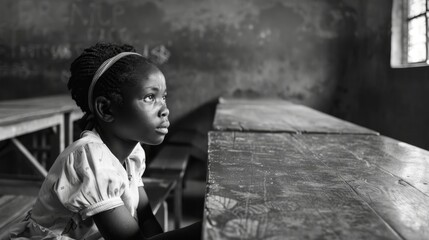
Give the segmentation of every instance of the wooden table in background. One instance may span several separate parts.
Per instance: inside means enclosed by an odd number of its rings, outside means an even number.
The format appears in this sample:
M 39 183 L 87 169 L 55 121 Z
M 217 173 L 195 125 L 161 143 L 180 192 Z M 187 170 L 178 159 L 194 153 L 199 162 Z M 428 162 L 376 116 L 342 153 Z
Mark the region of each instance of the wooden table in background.
M 59 145 L 55 152 L 61 152 L 64 148 L 64 117 L 62 113 L 46 112 L 37 108 L 29 107 L 9 108 L 1 106 L 0 109 L 0 141 L 10 140 L 17 149 L 21 152 L 37 171 L 41 176 L 46 177 L 47 171 L 22 143 L 16 138 L 26 134 L 34 133 L 41 130 L 49 128 L 53 128 L 56 134 L 55 142 Z
M 269 133 L 235 132 L 225 132 L 218 131 L 209 133 L 209 151 L 207 189 L 203 228 L 203 239 L 382 239 L 429 239 L 429 152 L 386 137 L 373 135 L 349 135 Z
M 5 114 L 0 114 L 0 125 L 7 124 L 12 124 L 29 119 L 33 119 L 39 116 L 44 116 L 54 114 L 62 114 L 64 118 L 65 129 L 64 134 L 64 143 L 66 147 L 73 142 L 73 122 L 81 118 L 83 114 L 81 110 L 71 98 L 70 94 L 64 94 L 60 95 L 55 95 L 32 98 L 0 101 L 0 111 Z
M 10 140 L 13 144 L 26 158 L 42 177 L 46 176 L 47 170 L 30 152 L 17 138 L 22 135 L 34 133 L 41 130 L 51 128 L 53 129 L 56 137 L 54 140 L 55 148 L 57 149 L 52 149 L 57 156 L 66 146 L 72 142 L 73 121 L 82 116 L 81 112 L 69 95 L 56 95 L 43 97 L 2 101 L 0 103 L 0 141 Z
M 270 132 L 310 133 L 349 134 L 364 134 L 379 135 L 374 131 L 365 128 L 320 112 L 305 106 L 291 103 L 287 101 L 275 99 L 258 99 L 254 100 L 242 99 L 228 99 L 220 98 L 217 108 L 213 125 L 213 130 L 228 131 Z

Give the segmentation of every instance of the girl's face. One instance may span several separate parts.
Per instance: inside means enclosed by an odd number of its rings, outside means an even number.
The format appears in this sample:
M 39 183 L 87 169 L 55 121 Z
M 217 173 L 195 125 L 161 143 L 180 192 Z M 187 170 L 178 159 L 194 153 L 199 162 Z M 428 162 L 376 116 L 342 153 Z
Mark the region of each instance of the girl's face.
M 136 84 L 131 85 L 127 85 L 121 88 L 122 93 L 123 103 L 119 107 L 116 114 L 114 124 L 115 131 L 118 136 L 126 140 L 138 141 L 146 144 L 155 145 L 162 143 L 165 136 L 168 132 L 169 123 L 168 119 L 169 111 L 166 105 L 166 84 L 164 75 L 159 71 L 155 71 L 147 76 L 141 76 L 141 78 L 136 80 Z

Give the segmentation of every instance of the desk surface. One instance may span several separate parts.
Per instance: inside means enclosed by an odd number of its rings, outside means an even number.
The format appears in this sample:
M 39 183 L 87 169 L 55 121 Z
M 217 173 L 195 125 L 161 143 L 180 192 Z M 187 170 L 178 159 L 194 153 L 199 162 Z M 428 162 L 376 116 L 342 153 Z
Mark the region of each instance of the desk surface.
M 16 137 L 26 134 L 31 134 L 43 129 L 53 128 L 55 137 L 50 143 L 50 147 L 52 151 L 52 156 L 56 156 L 64 149 L 65 145 L 71 143 L 72 129 L 72 121 L 75 115 L 80 115 L 74 113 L 80 111 L 68 95 L 55 95 L 36 98 L 19 99 L 15 100 L 0 101 L 0 141 L 6 140 L 10 139 L 14 145 L 26 158 L 42 176 L 46 176 L 47 172 L 45 168 L 34 156 Z M 33 147 L 37 146 L 37 139 L 33 137 Z
M 290 239 L 429 239 L 429 152 L 382 136 L 366 135 L 301 135 L 281 133 L 221 132 L 210 132 L 209 139 L 208 184 L 205 202 L 204 239 L 282 239 L 286 236 Z
M 25 120 L 38 118 L 49 115 L 56 114 L 62 114 L 66 112 L 81 111 L 76 105 L 69 95 L 52 95 L 54 96 L 49 96 L 34 98 L 20 99 L 14 100 L 0 101 L 0 125 L 4 125 L 11 124 Z
M 345 134 L 367 134 L 378 135 L 377 132 L 370 130 L 323 113 L 302 105 L 298 105 L 283 100 L 273 99 L 244 100 L 236 99 L 225 99 L 221 98 L 216 111 L 213 127 L 216 130 L 244 131 L 263 132 L 279 132 L 302 133 L 322 133 Z

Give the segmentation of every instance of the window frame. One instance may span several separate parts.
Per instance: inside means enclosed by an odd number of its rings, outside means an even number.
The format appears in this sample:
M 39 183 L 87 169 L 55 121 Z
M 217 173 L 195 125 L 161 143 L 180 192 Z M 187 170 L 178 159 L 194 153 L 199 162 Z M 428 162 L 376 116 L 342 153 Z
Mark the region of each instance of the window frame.
M 393 0 L 392 12 L 391 51 L 391 67 L 396 68 L 401 68 L 418 67 L 429 66 L 429 31 L 428 27 L 429 21 L 429 4 L 427 0 L 425 1 L 426 7 L 426 12 L 423 13 L 410 18 L 408 15 L 408 6 L 409 0 Z M 421 16 L 425 16 L 426 28 L 426 60 L 419 62 L 408 62 L 408 24 L 411 19 L 415 19 Z

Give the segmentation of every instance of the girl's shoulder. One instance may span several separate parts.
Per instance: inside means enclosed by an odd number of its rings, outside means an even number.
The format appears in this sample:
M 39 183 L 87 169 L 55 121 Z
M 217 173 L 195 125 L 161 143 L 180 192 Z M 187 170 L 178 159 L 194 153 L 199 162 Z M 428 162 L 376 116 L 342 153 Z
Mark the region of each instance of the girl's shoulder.
M 116 157 L 111 153 L 110 149 L 106 146 L 98 135 L 98 134 L 91 131 L 85 131 L 81 134 L 81 138 L 77 140 L 68 146 L 58 157 L 57 161 L 62 162 L 73 162 L 77 161 L 82 162 L 91 162 L 96 160 L 103 159 L 103 161 L 110 161 L 116 162 Z
M 54 166 L 60 170 L 66 168 L 74 168 L 77 170 L 83 167 L 90 166 L 100 168 L 104 168 L 110 166 L 121 168 L 120 162 L 116 157 L 104 143 L 96 132 L 90 131 L 85 131 L 81 134 L 81 138 L 74 142 L 63 151 L 58 157 L 56 162 L 59 166 Z M 138 143 L 128 158 L 127 164 L 129 164 L 131 168 L 139 172 L 143 172 L 146 168 L 145 161 L 145 152 L 143 147 Z

